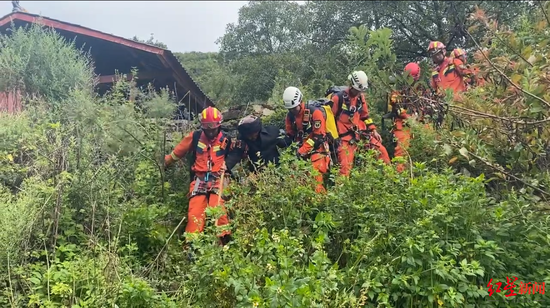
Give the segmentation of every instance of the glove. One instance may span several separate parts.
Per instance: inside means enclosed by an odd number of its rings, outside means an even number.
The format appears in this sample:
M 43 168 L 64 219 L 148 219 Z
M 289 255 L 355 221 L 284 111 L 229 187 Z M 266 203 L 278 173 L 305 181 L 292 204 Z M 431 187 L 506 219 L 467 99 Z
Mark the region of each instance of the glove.
M 298 159 L 304 159 L 305 161 L 305 157 L 299 153 L 299 150 L 296 150 L 296 155 Z
M 229 174 L 227 174 L 224 176 L 223 183 L 223 187 L 224 189 L 228 187 L 230 184 L 230 178 Z
M 375 130 L 374 129 L 371 133 L 371 136 L 375 139 L 381 142 L 382 142 L 382 138 L 380 134 Z
M 170 154 L 166 154 L 164 158 L 164 162 L 163 166 L 165 169 L 174 161 L 171 155 Z

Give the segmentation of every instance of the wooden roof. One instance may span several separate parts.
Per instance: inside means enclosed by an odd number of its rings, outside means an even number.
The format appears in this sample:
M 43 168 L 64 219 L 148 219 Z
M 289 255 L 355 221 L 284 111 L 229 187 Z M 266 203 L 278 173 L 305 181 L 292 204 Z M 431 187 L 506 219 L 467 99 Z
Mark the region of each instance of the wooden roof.
M 96 74 L 100 75 L 100 84 L 112 84 L 115 72 L 130 74 L 133 67 L 138 68 L 138 76 L 140 81 L 153 83 L 157 88 L 168 87 L 177 94 L 179 100 L 191 111 L 197 113 L 207 106 L 215 106 L 212 102 L 193 80 L 171 51 L 154 46 L 109 34 L 81 26 L 29 13 L 15 12 L 0 18 L 0 31 L 6 34 L 12 23 L 17 27 L 35 23 L 54 28 L 60 35 L 71 41 L 79 48 L 89 49 L 95 65 Z

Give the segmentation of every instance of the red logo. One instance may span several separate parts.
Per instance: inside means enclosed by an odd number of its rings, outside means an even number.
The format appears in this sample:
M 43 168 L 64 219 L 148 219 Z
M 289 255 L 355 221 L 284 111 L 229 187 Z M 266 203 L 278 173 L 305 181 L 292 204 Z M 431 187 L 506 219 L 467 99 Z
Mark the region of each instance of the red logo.
M 492 284 L 493 279 L 491 278 L 488 284 L 487 284 L 489 296 L 492 296 L 495 292 L 499 293 L 503 291 L 510 291 L 504 296 L 507 297 L 516 296 L 517 294 L 514 289 L 516 286 L 514 283 L 518 278 L 514 276 L 512 281 L 508 276 L 507 279 L 507 284 L 502 289 L 502 282 L 497 282 Z M 519 294 L 534 294 L 538 293 L 541 294 L 545 294 L 545 282 L 540 283 L 536 282 L 529 282 L 525 283 L 521 281 L 519 283 Z M 496 290 L 492 288 L 496 285 Z

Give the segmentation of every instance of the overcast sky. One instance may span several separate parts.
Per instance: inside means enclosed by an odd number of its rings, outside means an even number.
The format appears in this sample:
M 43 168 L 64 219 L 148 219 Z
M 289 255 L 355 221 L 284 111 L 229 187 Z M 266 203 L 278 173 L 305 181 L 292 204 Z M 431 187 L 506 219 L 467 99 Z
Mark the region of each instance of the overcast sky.
M 135 35 L 142 39 L 148 39 L 153 32 L 154 38 L 166 44 L 170 50 L 179 52 L 198 51 L 204 52 L 217 51 L 218 47 L 215 43 L 216 39 L 224 34 L 227 23 L 238 22 L 238 10 L 248 1 L 20 1 L 20 5 L 30 13 L 38 14 L 55 19 L 76 24 L 126 38 L 131 38 Z M 12 10 L 11 1 L 0 1 L 0 17 L 9 14 Z

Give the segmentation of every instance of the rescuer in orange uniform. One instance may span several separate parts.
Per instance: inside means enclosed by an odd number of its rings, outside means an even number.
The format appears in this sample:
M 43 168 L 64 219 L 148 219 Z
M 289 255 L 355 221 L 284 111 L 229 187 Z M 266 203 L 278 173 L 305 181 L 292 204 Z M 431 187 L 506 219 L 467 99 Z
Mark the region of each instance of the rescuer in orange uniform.
M 217 108 L 209 107 L 202 111 L 200 120 L 201 124 L 201 130 L 197 130 L 188 134 L 175 148 L 170 154 L 165 156 L 165 166 L 169 165 L 173 162 L 178 160 L 188 153 L 192 155 L 190 163 L 191 169 L 191 179 L 189 195 L 188 221 L 185 231 L 189 233 L 202 232 L 205 225 L 205 211 L 207 206 L 212 207 L 221 206 L 225 212 L 224 201 L 221 197 L 222 189 L 221 175 L 225 172 L 225 159 L 231 147 L 231 139 L 221 131 L 222 114 Z M 231 231 L 225 230 L 219 236 L 222 244 L 225 245 L 230 239 Z M 228 225 L 229 221 L 226 213 L 216 221 L 216 226 Z
M 407 89 L 402 91 L 394 91 L 390 97 L 390 115 L 393 120 L 393 124 L 392 133 L 394 137 L 394 143 L 396 144 L 394 152 L 394 157 L 404 157 L 406 153 L 406 149 L 410 146 L 411 133 L 409 128 L 405 121 L 411 117 L 407 112 L 407 106 L 404 104 L 406 100 L 403 96 L 403 94 L 407 95 L 412 89 Z M 413 78 L 414 82 L 411 86 L 412 88 L 419 79 L 421 71 L 420 66 L 416 63 L 409 63 L 405 66 L 404 71 L 409 73 Z M 397 164 L 397 171 L 401 172 L 405 169 L 405 165 L 402 163 Z
M 434 90 L 438 93 L 444 92 L 447 89 L 451 89 L 454 93 L 456 95 L 466 90 L 466 85 L 463 78 L 470 72 L 465 65 L 460 59 L 452 57 L 446 57 L 446 48 L 444 44 L 438 41 L 432 41 L 429 45 L 428 50 L 433 62 L 436 66 L 432 74 L 431 85 Z
M 349 175 L 353 166 L 355 154 L 357 147 L 357 142 L 362 139 L 368 139 L 370 147 L 377 149 L 379 153 L 379 159 L 382 159 L 385 163 L 390 164 L 391 162 L 386 149 L 382 144 L 382 139 L 376 130 L 376 127 L 370 117 L 367 103 L 363 93 L 368 88 L 368 78 L 364 71 L 354 71 L 348 76 L 349 86 L 345 89 L 332 95 L 331 99 L 332 103 L 332 111 L 335 117 L 337 127 L 340 141 L 337 151 L 338 160 L 340 165 L 340 174 L 347 176 Z
M 331 162 L 326 127 L 326 120 L 324 114 L 318 107 L 308 106 L 303 102 L 303 96 L 301 91 L 295 87 L 287 87 L 283 94 L 283 98 L 284 106 L 288 111 L 285 121 L 285 129 L 286 133 L 292 140 L 297 142 L 300 146 L 297 152 L 298 156 L 305 158 L 310 158 L 314 169 L 321 173 L 315 177 L 318 184 L 316 187 L 316 192 L 326 193 L 325 187 L 323 186 L 324 180 L 324 175 L 328 173 Z

